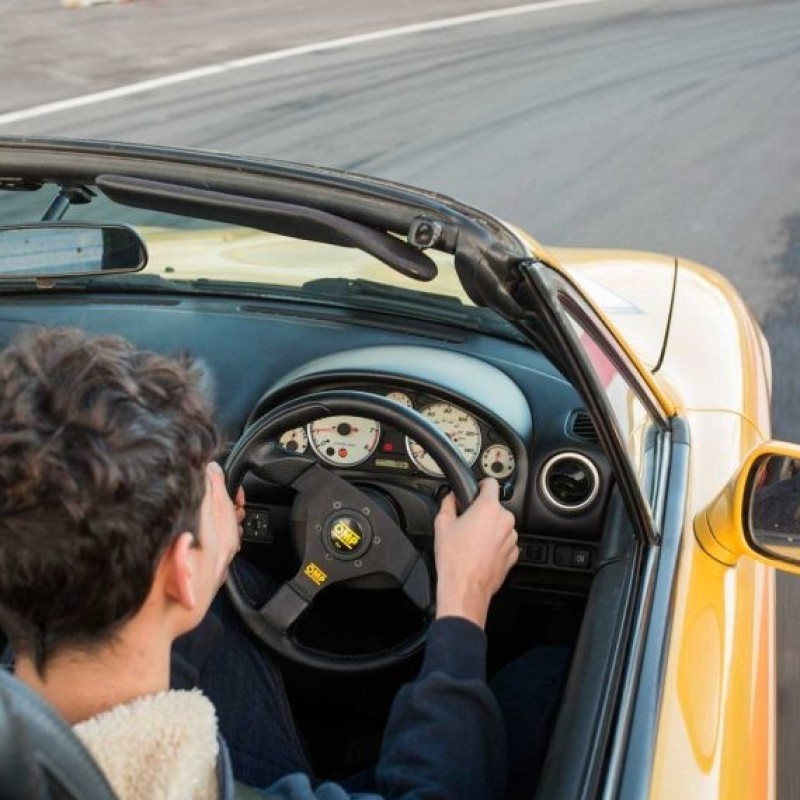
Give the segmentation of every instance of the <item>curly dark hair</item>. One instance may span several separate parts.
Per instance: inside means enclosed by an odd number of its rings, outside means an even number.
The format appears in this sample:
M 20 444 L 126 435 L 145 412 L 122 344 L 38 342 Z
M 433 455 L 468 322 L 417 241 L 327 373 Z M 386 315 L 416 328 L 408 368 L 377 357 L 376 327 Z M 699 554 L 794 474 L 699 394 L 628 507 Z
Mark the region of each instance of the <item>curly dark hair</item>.
M 0 623 L 16 654 L 29 654 L 40 674 L 53 653 L 64 646 L 89 647 L 110 640 L 120 625 L 141 608 L 152 585 L 157 560 L 178 533 L 195 530 L 205 486 L 205 466 L 217 450 L 218 441 L 202 367 L 187 357 L 171 358 L 138 349 L 119 337 L 90 335 L 73 329 L 29 329 L 0 354 Z

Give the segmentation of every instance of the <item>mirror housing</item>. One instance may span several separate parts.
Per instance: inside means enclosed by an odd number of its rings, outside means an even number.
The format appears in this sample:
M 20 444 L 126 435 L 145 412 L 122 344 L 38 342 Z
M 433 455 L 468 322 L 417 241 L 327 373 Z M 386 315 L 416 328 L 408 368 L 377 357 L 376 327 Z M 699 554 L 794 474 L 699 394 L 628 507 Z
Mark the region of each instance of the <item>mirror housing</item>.
M 127 273 L 140 271 L 147 264 L 147 252 L 143 241 L 133 229 L 125 225 L 104 225 L 85 223 L 42 222 L 30 224 L 0 227 L 0 280 L 18 280 L 27 278 L 48 280 L 57 278 L 87 276 L 111 273 Z
M 726 565 L 733 566 L 741 556 L 748 556 L 772 567 L 800 575 L 800 504 L 795 503 L 795 496 L 800 499 L 800 446 L 777 441 L 768 441 L 755 448 L 717 497 L 696 515 L 694 522 L 695 533 L 701 545 L 710 555 Z M 795 514 L 798 516 L 796 531 L 794 521 Z

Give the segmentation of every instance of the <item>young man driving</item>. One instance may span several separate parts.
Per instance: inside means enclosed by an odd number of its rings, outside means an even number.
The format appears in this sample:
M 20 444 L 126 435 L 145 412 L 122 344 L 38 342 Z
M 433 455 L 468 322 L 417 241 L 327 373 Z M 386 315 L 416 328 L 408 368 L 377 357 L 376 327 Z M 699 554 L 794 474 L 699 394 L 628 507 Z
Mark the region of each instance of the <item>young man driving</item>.
M 201 623 L 240 546 L 244 495 L 232 502 L 226 491 L 222 469 L 213 460 L 219 446 L 200 369 L 188 359 L 172 359 L 138 349 L 118 337 L 92 337 L 73 329 L 27 331 L 0 354 L 0 626 L 11 642 L 17 676 L 44 697 L 72 724 L 121 798 L 232 798 L 248 791 L 233 784 L 226 747 L 218 735 L 214 707 L 200 692 L 169 690 L 172 642 Z M 499 504 L 497 482 L 486 480 L 472 506 L 459 517 L 451 497 L 445 499 L 436 520 L 437 618 L 430 631 L 420 677 L 397 693 L 374 774 L 376 790 L 383 798 L 482 800 L 503 797 L 506 778 L 505 728 L 498 704 L 485 682 L 485 622 L 489 603 L 518 557 L 513 516 Z M 258 797 L 335 800 L 352 796 L 333 783 L 314 785 L 305 773 L 284 775 Z

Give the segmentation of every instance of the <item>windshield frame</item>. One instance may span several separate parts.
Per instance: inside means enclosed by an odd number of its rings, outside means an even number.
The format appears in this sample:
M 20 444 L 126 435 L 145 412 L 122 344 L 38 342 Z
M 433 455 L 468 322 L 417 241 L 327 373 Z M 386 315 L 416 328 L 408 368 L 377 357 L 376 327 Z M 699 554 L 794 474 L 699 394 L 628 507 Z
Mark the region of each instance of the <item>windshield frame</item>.
M 48 181 L 71 189 L 96 185 L 103 175 L 126 176 L 133 179 L 154 180 L 259 200 L 292 203 L 333 214 L 406 240 L 421 215 L 436 223 L 437 234 L 429 249 L 453 254 L 457 277 L 469 299 L 477 306 L 488 306 L 513 319 L 524 312 L 513 298 L 514 264 L 532 255 L 532 248 L 512 230 L 492 216 L 442 195 L 379 179 L 300 164 L 172 148 L 114 142 L 80 141 L 46 138 L 0 137 L 0 189 L 34 191 Z

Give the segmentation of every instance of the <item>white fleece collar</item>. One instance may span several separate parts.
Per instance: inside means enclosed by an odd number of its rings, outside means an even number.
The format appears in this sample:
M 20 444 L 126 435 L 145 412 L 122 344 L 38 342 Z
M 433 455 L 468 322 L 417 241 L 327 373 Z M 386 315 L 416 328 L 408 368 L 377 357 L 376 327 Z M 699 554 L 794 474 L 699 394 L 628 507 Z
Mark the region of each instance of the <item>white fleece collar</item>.
M 74 731 L 96 760 L 120 800 L 217 800 L 218 782 L 216 770 L 218 751 L 216 714 L 210 701 L 197 690 L 164 692 L 140 698 L 128 704 L 121 705 L 74 726 Z

